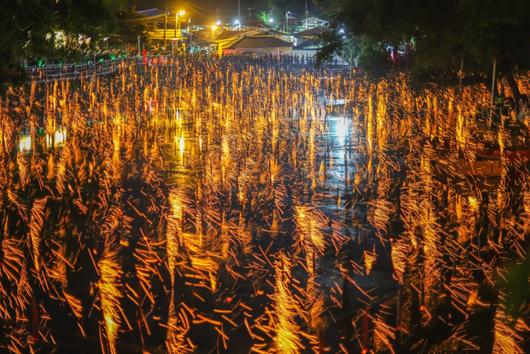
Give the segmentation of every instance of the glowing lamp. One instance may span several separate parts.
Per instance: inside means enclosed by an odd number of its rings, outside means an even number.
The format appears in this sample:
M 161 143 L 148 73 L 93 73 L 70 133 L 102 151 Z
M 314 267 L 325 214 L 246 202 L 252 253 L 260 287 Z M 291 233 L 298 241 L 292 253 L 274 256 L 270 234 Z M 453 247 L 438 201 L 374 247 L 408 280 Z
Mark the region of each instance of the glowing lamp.
M 31 150 L 32 145 L 31 136 L 29 135 L 25 135 L 21 137 L 19 141 L 19 150 L 23 152 L 27 152 Z

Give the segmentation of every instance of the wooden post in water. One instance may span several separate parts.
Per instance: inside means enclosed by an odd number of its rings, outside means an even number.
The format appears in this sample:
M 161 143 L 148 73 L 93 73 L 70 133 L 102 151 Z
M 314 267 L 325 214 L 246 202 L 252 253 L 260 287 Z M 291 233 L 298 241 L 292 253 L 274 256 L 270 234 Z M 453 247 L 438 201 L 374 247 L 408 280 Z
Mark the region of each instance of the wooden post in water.
M 491 128 L 492 121 L 492 117 L 494 101 L 495 92 L 496 72 L 496 60 L 494 57 L 493 62 L 492 78 L 491 89 L 491 100 L 490 104 L 491 104 L 489 117 L 488 124 L 488 128 Z

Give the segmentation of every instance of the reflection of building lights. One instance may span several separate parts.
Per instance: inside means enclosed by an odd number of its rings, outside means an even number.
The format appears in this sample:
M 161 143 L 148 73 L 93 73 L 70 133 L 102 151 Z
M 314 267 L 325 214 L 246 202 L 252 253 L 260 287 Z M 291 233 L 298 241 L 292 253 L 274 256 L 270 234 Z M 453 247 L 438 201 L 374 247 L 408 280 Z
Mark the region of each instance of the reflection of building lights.
M 337 137 L 339 145 L 344 145 L 348 134 L 349 128 L 349 126 L 346 120 L 346 118 L 340 118 L 336 121 L 335 128 L 335 133 Z
M 30 151 L 32 146 L 31 136 L 27 135 L 24 135 L 23 137 L 22 135 L 19 141 L 19 150 L 25 152 Z
M 58 128 L 55 132 L 53 136 L 53 141 L 51 136 L 47 134 L 46 137 L 46 146 L 49 148 L 55 147 L 59 147 L 63 145 L 65 143 L 67 134 L 65 130 L 61 128 Z
M 55 141 L 55 146 L 60 146 L 64 144 L 66 140 L 66 131 L 62 129 L 57 129 L 55 133 L 54 139 Z
M 180 137 L 179 142 L 179 151 L 181 156 L 183 155 L 185 147 L 185 142 L 184 137 Z
M 469 196 L 468 199 L 470 207 L 474 212 L 477 212 L 480 208 L 479 202 L 477 198 L 473 196 Z

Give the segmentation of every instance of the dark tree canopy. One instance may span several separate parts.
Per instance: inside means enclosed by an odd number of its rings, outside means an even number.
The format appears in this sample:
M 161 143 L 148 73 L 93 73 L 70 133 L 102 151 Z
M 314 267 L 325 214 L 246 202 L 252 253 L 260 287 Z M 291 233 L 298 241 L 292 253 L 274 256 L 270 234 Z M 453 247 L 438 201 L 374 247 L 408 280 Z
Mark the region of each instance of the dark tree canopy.
M 60 31 L 67 35 L 83 34 L 96 39 L 105 35 L 115 28 L 115 23 L 112 13 L 112 6 L 118 5 L 121 1 L 113 0 L 0 0 L 0 49 L 0 55 L 3 64 L 0 68 L 0 82 L 7 83 L 21 77 L 21 63 L 23 59 L 39 56 L 45 56 L 54 51 L 54 34 Z
M 510 74 L 517 70 L 530 70 L 530 1 L 526 0 L 356 0 L 320 0 L 322 7 L 326 9 L 337 29 L 343 27 L 347 35 L 342 44 L 361 41 L 359 56 L 374 54 L 361 51 L 366 47 L 371 50 L 378 46 L 383 50 L 390 48 L 396 48 L 406 43 L 414 43 L 412 67 L 416 72 L 456 73 L 463 63 L 464 72 L 489 72 L 495 58 L 498 68 L 505 74 Z M 340 48 L 331 40 L 328 50 Z

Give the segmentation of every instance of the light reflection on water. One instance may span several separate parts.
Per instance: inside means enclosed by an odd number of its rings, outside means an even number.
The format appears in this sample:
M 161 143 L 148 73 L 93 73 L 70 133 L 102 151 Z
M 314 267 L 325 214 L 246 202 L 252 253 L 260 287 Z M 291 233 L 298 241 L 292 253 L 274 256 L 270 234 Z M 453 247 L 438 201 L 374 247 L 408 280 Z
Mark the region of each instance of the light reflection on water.
M 27 152 L 31 151 L 32 145 L 32 140 L 30 135 L 22 135 L 19 140 L 19 145 L 18 147 L 21 152 Z
M 483 203 L 478 196 L 463 197 L 461 185 L 444 187 L 436 183 L 431 142 L 422 145 L 410 137 L 410 126 L 424 124 L 405 104 L 407 92 L 401 89 L 399 101 L 408 114 L 396 121 L 387 111 L 387 94 L 366 84 L 347 74 L 310 72 L 291 72 L 255 65 L 233 65 L 217 62 L 184 62 L 165 68 L 125 67 L 115 79 L 81 83 L 78 88 L 55 84 L 37 89 L 36 101 L 53 89 L 58 103 L 44 120 L 24 116 L 26 124 L 13 130 L 3 121 L 1 156 L 6 167 L 1 176 L 4 262 L 0 268 L 2 317 L 9 325 L 4 345 L 20 350 L 62 348 L 80 352 L 96 342 L 103 352 L 169 351 L 176 354 L 197 351 L 264 352 L 335 351 L 339 346 L 381 348 L 381 339 L 393 338 L 397 330 L 389 313 L 396 307 L 396 283 L 421 284 L 429 293 L 422 308 L 431 306 L 444 271 L 439 266 L 443 255 L 439 220 L 452 218 L 454 208 L 461 240 L 472 238 L 463 222 L 476 222 Z M 429 276 L 409 262 L 412 251 L 422 247 Z M 442 119 L 430 121 L 425 134 L 446 137 Z M 367 324 L 366 332 L 353 337 L 352 319 Z M 472 280 L 456 287 L 472 293 Z M 39 114 L 42 102 L 29 102 L 29 107 Z M 449 207 L 438 201 L 441 192 L 448 194 Z M 391 151 L 408 147 L 402 156 Z M 40 136 L 36 127 L 42 126 L 47 133 Z M 392 228 L 403 214 L 403 225 Z M 442 117 L 441 112 L 431 112 L 430 117 Z M 371 338 L 371 325 L 378 333 Z
M 80 330 L 75 339 L 96 337 L 93 324 L 101 320 L 98 329 L 102 350 L 116 352 L 119 348 L 159 346 L 176 353 L 215 347 L 221 337 L 221 348 L 303 348 L 320 339 L 308 333 L 300 337 L 299 313 L 307 306 L 301 299 L 291 302 L 290 296 L 302 297 L 307 291 L 315 305 L 312 315 L 321 319 L 315 330 L 326 330 L 325 309 L 336 295 L 319 290 L 321 286 L 330 286 L 340 278 L 332 272 L 324 276 L 320 272 L 321 259 L 333 242 L 343 242 L 340 228 L 330 226 L 328 219 L 318 208 L 336 204 L 336 197 L 343 193 L 345 168 L 352 163 L 344 159 L 351 135 L 351 119 L 326 114 L 325 104 L 316 98 L 320 93 L 300 81 L 295 73 L 283 87 L 273 83 L 278 73 L 261 73 L 273 77 L 269 84 L 254 82 L 249 75 L 245 80 L 271 93 L 269 100 L 257 96 L 244 97 L 237 87 L 231 87 L 238 100 L 220 86 L 219 102 L 196 101 L 203 89 L 188 81 L 187 87 L 151 98 L 156 93 L 146 84 L 139 115 L 126 105 L 133 105 L 126 91 L 114 97 L 115 102 L 100 101 L 107 93 L 87 87 L 93 111 L 100 109 L 108 115 L 76 122 L 61 120 L 51 115 L 45 121 L 48 126 L 58 126 L 54 132 L 32 142 L 30 134 L 19 138 L 20 151 L 47 162 L 49 181 L 66 203 L 74 203 L 64 209 L 70 217 L 59 217 L 56 228 L 39 219 L 33 240 L 43 254 L 40 258 L 44 269 L 60 269 L 61 285 L 52 282 L 53 291 L 64 293 L 64 302 L 76 308 L 75 316 L 63 320 L 76 324 Z M 74 234 L 79 243 L 60 247 L 62 266 L 53 260 L 57 243 L 51 239 L 63 228 Z M 65 328 L 53 322 L 42 324 L 60 336 L 59 346 L 70 341 L 63 335 Z M 37 300 L 54 311 L 55 302 L 45 297 Z M 305 290 L 293 289 L 293 282 L 308 282 Z M 244 320 L 248 322 L 248 333 L 234 324 Z M 300 267 L 307 270 L 307 275 L 290 274 Z M 293 258 L 290 265 L 282 264 L 289 253 Z M 87 192 L 93 180 L 98 182 L 95 190 Z M 120 112 L 112 112 L 111 105 L 124 107 Z M 89 310 L 89 303 L 97 303 L 98 311 Z M 231 85 L 239 79 L 235 76 L 223 84 Z M 49 312 L 52 319 L 59 318 L 59 313 Z M 76 291 L 74 283 L 83 284 Z M 285 307 L 290 315 L 283 317 Z M 134 321 L 142 321 L 136 329 Z
M 44 139 L 46 148 L 55 148 L 60 147 L 66 142 L 67 136 L 67 132 L 65 129 L 58 127 L 53 134 L 46 134 Z M 19 138 L 18 150 L 24 153 L 28 153 L 32 151 L 33 145 L 32 139 L 31 135 L 27 134 L 22 134 Z

